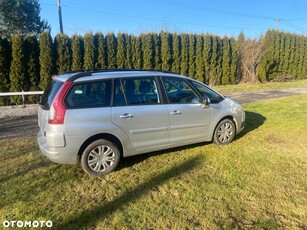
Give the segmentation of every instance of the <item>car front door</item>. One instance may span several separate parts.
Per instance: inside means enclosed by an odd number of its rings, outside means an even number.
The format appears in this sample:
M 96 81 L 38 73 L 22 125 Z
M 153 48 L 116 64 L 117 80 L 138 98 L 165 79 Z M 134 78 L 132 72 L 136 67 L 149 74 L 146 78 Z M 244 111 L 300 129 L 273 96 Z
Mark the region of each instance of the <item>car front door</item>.
M 170 143 L 172 144 L 177 143 L 182 144 L 187 143 L 194 143 L 207 140 L 209 136 L 210 130 L 211 115 L 211 111 L 210 107 L 207 107 L 200 103 L 201 101 L 200 97 L 196 93 L 183 78 L 167 77 L 162 77 L 162 81 L 167 95 L 168 101 L 168 110 L 170 118 Z
M 157 85 L 156 77 L 136 77 L 134 78 L 130 78 L 116 79 L 114 83 L 114 97 L 112 111 L 112 121 L 126 133 L 134 149 L 138 152 L 153 150 L 169 145 L 169 117 L 167 104 L 162 104 L 161 99 Z

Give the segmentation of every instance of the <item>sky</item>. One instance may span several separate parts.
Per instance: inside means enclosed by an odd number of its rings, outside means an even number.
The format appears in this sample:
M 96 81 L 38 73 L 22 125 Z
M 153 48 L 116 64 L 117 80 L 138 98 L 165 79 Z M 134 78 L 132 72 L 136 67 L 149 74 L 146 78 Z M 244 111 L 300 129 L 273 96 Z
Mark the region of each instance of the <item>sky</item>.
M 70 36 L 74 34 L 84 35 L 84 33 L 89 32 L 95 33 L 100 31 L 104 34 L 111 32 L 115 33 L 122 32 L 137 35 L 143 32 L 158 32 L 162 30 L 172 32 L 183 33 L 206 33 L 215 34 L 221 36 L 232 36 L 237 37 L 242 30 L 247 38 L 258 38 L 266 33 L 267 29 L 275 29 L 278 24 L 278 30 L 299 34 L 307 35 L 307 0 L 209 0 L 102 0 L 60 0 L 61 4 L 62 15 L 64 32 Z M 52 29 L 51 33 L 53 37 L 60 31 L 58 12 L 57 0 L 39 0 L 41 8 L 41 18 L 47 20 Z

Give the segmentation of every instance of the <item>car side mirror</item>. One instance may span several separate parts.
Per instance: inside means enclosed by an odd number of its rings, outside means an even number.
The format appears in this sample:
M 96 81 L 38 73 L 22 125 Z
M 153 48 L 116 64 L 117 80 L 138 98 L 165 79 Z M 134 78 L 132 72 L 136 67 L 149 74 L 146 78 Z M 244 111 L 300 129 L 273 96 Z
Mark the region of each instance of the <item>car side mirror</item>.
M 205 95 L 202 99 L 201 103 L 203 108 L 208 108 L 210 103 L 210 98 L 206 96 Z

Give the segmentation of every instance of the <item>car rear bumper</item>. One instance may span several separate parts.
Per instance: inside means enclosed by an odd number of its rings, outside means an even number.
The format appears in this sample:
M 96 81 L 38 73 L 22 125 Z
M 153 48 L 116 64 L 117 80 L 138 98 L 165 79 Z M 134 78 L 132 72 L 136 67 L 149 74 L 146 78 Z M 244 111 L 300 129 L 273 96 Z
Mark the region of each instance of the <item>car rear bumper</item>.
M 56 148 L 48 146 L 46 139 L 41 129 L 38 133 L 37 138 L 38 145 L 41 151 L 47 158 L 53 162 L 61 164 L 76 164 L 77 162 L 77 153 L 74 157 L 70 154 L 65 153 L 64 148 Z

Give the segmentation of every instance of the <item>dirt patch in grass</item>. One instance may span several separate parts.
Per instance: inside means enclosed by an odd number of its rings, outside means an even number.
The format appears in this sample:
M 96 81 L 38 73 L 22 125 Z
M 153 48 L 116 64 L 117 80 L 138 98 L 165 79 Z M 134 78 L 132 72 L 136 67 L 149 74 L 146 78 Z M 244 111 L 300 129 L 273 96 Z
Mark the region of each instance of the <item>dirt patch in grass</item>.
M 266 141 L 272 144 L 286 144 L 287 142 L 288 141 L 282 138 L 279 138 L 272 134 L 267 136 L 266 135 L 265 141 Z

